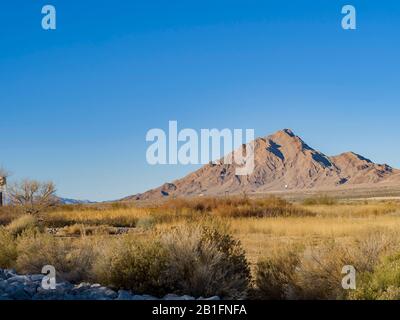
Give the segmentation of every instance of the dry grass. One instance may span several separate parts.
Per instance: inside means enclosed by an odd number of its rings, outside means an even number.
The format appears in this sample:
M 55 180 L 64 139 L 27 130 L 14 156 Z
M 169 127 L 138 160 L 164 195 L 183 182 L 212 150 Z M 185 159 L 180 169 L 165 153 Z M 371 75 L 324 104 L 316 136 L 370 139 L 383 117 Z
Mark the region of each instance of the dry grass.
M 106 225 L 98 225 L 94 226 L 82 224 L 73 224 L 75 225 L 66 226 L 58 230 L 55 235 L 62 237 L 75 237 L 86 236 L 107 235 L 113 235 L 118 234 L 118 228 L 113 227 Z
M 17 251 L 15 239 L 11 233 L 3 227 L 0 227 L 0 268 L 9 268 L 13 267 L 17 258 Z
M 293 244 L 315 245 L 329 239 L 334 239 L 339 242 L 344 242 L 379 228 L 385 229 L 389 231 L 393 231 L 400 230 L 400 218 L 395 216 L 386 215 L 377 217 L 375 216 L 362 218 L 340 217 L 316 217 L 294 218 L 254 219 L 237 219 L 230 221 L 233 234 L 238 238 L 242 240 L 243 245 L 246 250 L 249 260 L 254 263 L 260 258 L 267 255 L 275 247 L 287 246 Z
M 21 215 L 21 213 L 17 208 L 8 206 L 3 206 L 5 207 L 0 207 L 0 226 L 2 225 L 6 225 L 10 223 Z
M 312 216 L 316 215 L 305 208 L 294 205 L 283 199 L 275 197 L 269 197 L 261 199 L 252 199 L 245 197 L 202 198 L 186 199 L 175 199 L 168 201 L 157 208 L 159 211 L 168 212 L 172 211 L 179 214 L 191 212 L 204 213 L 209 213 L 217 216 L 230 218 L 251 217 L 256 217 L 260 218 L 265 217 L 284 217 L 295 216 L 299 217 L 306 216 Z
M 400 215 L 400 203 L 393 201 L 372 201 L 370 202 L 366 201 L 362 202 L 358 201 L 351 202 L 347 202 L 325 205 L 318 204 L 312 205 L 303 205 L 303 207 L 316 214 L 320 216 L 329 217 L 359 217 L 380 216 L 389 214 L 396 215 Z
M 0 229 L 0 264 L 26 272 L 36 272 L 41 264 L 57 264 L 63 274 L 68 275 L 73 279 L 99 280 L 117 286 L 127 283 L 142 291 L 187 293 L 192 294 L 217 292 L 213 281 L 225 276 L 230 279 L 224 288 L 233 296 L 245 295 L 244 290 L 234 278 L 226 276 L 231 272 L 227 266 L 221 267 L 223 253 L 216 249 L 221 245 L 205 243 L 196 228 L 187 233 L 186 225 L 206 225 L 218 217 L 220 224 L 226 226 L 232 241 L 239 240 L 245 252 L 245 258 L 250 264 L 253 278 L 259 287 L 258 296 L 265 298 L 347 298 L 346 294 L 338 285 L 342 264 L 354 264 L 363 275 L 363 289 L 349 298 L 381 297 L 394 297 L 400 292 L 389 276 L 385 278 L 388 268 L 399 264 L 400 259 L 383 264 L 382 257 L 400 252 L 400 203 L 395 201 L 333 201 L 326 199 L 308 200 L 302 203 L 292 203 L 276 198 L 252 200 L 244 197 L 227 198 L 175 199 L 153 207 L 136 207 L 127 204 L 78 206 L 65 206 L 44 215 L 46 226 L 60 228 L 57 239 L 49 235 L 35 236 L 23 231 L 32 227 L 30 218 L 15 216 L 13 212 L 0 217 L 0 221 L 8 221 L 8 227 Z M 168 273 L 173 282 L 167 290 L 158 283 L 159 268 Z M 114 231 L 118 227 L 128 227 L 133 230 L 126 236 L 116 235 Z M 379 285 L 371 286 L 368 279 L 374 279 Z M 242 288 L 236 291 L 228 286 L 233 283 L 235 288 Z M 164 235 L 156 240 L 153 234 Z M 143 270 L 151 270 L 147 277 Z M 219 266 L 217 269 L 209 269 L 212 265 Z M 199 242 L 204 248 L 199 250 Z M 159 251 L 161 243 L 164 249 Z M 90 270 L 92 279 L 86 270 Z M 71 236 L 75 239 L 63 238 Z
M 18 272 L 36 274 L 41 273 L 42 267 L 46 265 L 53 265 L 57 271 L 57 275 L 60 279 L 74 282 L 78 282 L 88 280 L 92 275 L 91 271 L 93 262 L 97 257 L 98 253 L 96 244 L 100 239 L 95 239 L 81 238 L 80 241 L 73 241 L 69 239 L 59 239 L 47 234 L 41 233 L 35 230 L 29 230 L 21 235 L 17 240 L 17 257 L 15 267 Z
M 6 227 L 6 228 L 14 237 L 19 235 L 24 231 L 28 229 L 32 229 L 38 226 L 38 222 L 37 218 L 31 215 L 23 215 L 10 222 Z
M 315 197 L 309 198 L 307 198 L 303 200 L 303 205 L 325 205 L 329 206 L 330 205 L 334 205 L 338 203 L 338 200 L 334 198 L 330 197 L 326 195 L 320 195 Z
M 80 211 L 71 210 L 63 211 L 64 210 L 47 213 L 45 220 L 46 225 L 50 227 L 62 227 L 75 224 L 94 225 L 107 225 L 117 227 L 135 227 L 139 219 L 149 215 L 149 209 L 133 208 L 123 208 L 113 209 L 107 208 L 103 210 L 87 209 Z

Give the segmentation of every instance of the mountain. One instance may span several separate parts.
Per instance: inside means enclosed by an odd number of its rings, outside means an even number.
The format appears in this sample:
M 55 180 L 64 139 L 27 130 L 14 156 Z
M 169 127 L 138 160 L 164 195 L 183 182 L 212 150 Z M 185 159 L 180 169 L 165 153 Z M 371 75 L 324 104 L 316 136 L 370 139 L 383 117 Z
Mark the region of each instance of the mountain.
M 347 186 L 356 188 L 361 187 L 379 186 L 388 183 L 400 185 L 400 171 L 384 164 L 376 164 L 360 155 L 352 152 L 348 152 L 335 156 L 328 156 L 312 148 L 289 129 L 285 129 L 265 137 L 257 138 L 254 142 L 254 156 L 255 164 L 254 171 L 248 176 L 239 176 L 235 175 L 236 164 L 208 164 L 183 178 L 161 186 L 143 193 L 128 197 L 124 200 L 149 200 L 179 196 L 217 195 L 245 193 L 261 193 L 273 191 L 318 190 L 333 189 Z
M 88 200 L 80 200 L 65 198 L 60 198 L 59 196 L 58 200 L 63 204 L 73 205 L 78 204 L 87 204 L 96 203 Z

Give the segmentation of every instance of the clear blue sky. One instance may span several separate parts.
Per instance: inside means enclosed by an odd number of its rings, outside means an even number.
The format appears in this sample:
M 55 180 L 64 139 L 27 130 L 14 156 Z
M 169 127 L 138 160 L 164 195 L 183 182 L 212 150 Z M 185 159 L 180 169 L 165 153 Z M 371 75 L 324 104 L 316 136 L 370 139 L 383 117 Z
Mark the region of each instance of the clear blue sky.
M 257 136 L 263 136 L 288 126 L 313 147 L 329 155 L 351 150 L 378 162 L 400 167 L 400 40 L 400 1 L 366 1 L 304 0 L 300 1 L 204 0 L 199 1 L 105 0 L 101 1 L 53 0 L 42 1 L 10 0 L 1 2 L 0 13 L 0 163 L 12 171 L 14 180 L 26 177 L 56 182 L 59 195 L 81 199 L 102 200 L 113 199 L 143 191 L 179 177 L 192 170 L 192 166 L 150 166 L 145 162 L 146 132 L 152 128 L 167 128 L 168 120 L 178 120 L 179 128 L 254 128 Z M 352 3 L 357 9 L 358 30 L 354 31 L 341 30 L 341 6 Z M 57 8 L 57 31 L 41 30 L 41 6 L 52 3 Z

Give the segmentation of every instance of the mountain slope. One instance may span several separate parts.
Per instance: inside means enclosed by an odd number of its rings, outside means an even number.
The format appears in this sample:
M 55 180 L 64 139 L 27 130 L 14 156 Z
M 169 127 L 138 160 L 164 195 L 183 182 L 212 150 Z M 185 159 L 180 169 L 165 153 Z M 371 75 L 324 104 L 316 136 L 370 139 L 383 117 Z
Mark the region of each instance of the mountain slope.
M 64 198 L 58 197 L 58 199 L 60 202 L 60 203 L 69 205 L 82 204 L 89 204 L 96 203 L 88 200 L 79 200 L 67 198 Z
M 158 188 L 127 198 L 129 200 L 148 200 L 166 197 L 182 196 L 234 194 L 243 192 L 250 193 L 258 193 L 274 191 L 320 189 L 335 188 L 341 186 L 353 186 L 357 187 L 388 182 L 400 184 L 400 171 L 387 165 L 376 164 L 369 160 L 352 152 L 348 152 L 337 156 L 329 157 L 307 145 L 303 140 L 288 129 L 284 129 L 266 137 L 258 138 L 254 141 L 255 153 L 255 165 L 253 173 L 247 176 L 239 176 L 235 174 L 236 165 L 208 164 L 183 178 L 170 183 L 165 184 Z

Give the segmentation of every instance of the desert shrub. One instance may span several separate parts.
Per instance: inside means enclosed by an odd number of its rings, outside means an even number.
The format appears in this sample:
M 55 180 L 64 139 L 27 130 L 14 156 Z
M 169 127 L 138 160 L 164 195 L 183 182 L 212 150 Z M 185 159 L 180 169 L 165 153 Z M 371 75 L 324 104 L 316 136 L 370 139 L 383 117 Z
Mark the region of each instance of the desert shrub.
M 228 234 L 210 225 L 187 224 L 168 231 L 158 232 L 154 231 L 146 236 L 141 236 L 130 234 L 121 237 L 108 244 L 100 258 L 95 264 L 94 271 L 99 282 L 118 288 L 130 289 L 137 293 L 144 293 L 161 296 L 167 293 L 186 294 L 197 296 L 205 296 L 220 295 L 226 297 L 244 297 L 250 281 L 250 271 L 243 251 L 239 242 L 235 240 Z
M 360 275 L 357 279 L 357 289 L 350 293 L 350 299 L 365 300 L 396 300 L 400 298 L 400 254 L 395 254 L 382 259 L 382 263 L 381 261 L 372 272 L 366 272 Z
M 24 231 L 18 239 L 17 244 L 17 251 L 18 255 L 16 263 L 16 268 L 19 273 L 40 273 L 44 265 L 53 265 L 57 272 L 57 277 L 67 281 L 77 282 L 87 280 L 90 276 L 91 265 L 95 257 L 96 252 L 93 245 L 83 240 L 78 242 L 74 242 L 68 239 L 59 239 L 47 234 L 44 234 L 34 230 Z
M 354 266 L 358 274 L 367 274 L 376 268 L 382 257 L 391 253 L 398 249 L 398 234 L 385 229 L 374 229 L 363 235 L 357 237 L 351 242 L 346 244 L 330 241 L 315 248 L 308 249 L 302 257 L 300 267 L 298 271 L 298 286 L 301 290 L 297 293 L 301 298 L 314 299 L 345 299 L 350 292 L 343 289 L 341 283 L 343 276 L 341 273 L 343 266 L 348 265 Z
M 385 228 L 375 228 L 364 234 L 362 234 L 355 238 L 355 242 L 353 246 L 348 249 L 351 253 L 356 267 L 359 272 L 369 272 L 373 270 L 383 256 L 390 255 L 400 249 L 400 245 L 399 241 L 400 235 L 396 232 L 391 231 Z
M 205 225 L 201 226 L 191 225 L 185 225 L 162 237 L 162 242 L 166 247 L 168 256 L 167 267 L 164 277 L 165 276 L 170 288 L 177 294 L 188 294 L 194 296 L 211 296 L 216 295 L 228 298 L 243 298 L 246 296 L 250 281 L 250 270 L 243 250 L 241 247 L 240 242 L 234 239 L 221 228 L 214 225 Z
M 303 201 L 303 205 L 310 205 L 308 206 L 315 205 L 334 205 L 338 203 L 339 202 L 335 199 L 326 195 L 320 195 L 318 196 L 312 197 L 304 199 Z
M 0 268 L 10 268 L 14 267 L 16 259 L 17 259 L 17 251 L 15 239 L 13 235 L 7 230 L 3 227 L 0 227 Z
M 386 260 L 386 264 L 380 266 L 381 258 L 399 250 L 399 237 L 398 233 L 385 229 L 378 228 L 370 230 L 364 234 L 360 234 L 350 241 L 338 243 L 332 239 L 322 243 L 317 246 L 309 247 L 299 256 L 287 256 L 283 255 L 262 262 L 258 265 L 256 283 L 263 298 L 280 299 L 278 297 L 304 299 L 346 299 L 350 296 L 354 298 L 379 299 L 386 297 L 394 297 L 397 293 L 396 286 L 400 286 L 400 254 L 397 259 Z M 361 283 L 362 287 L 355 292 L 342 289 L 342 268 L 346 265 L 354 266 L 357 272 L 357 286 Z M 379 266 L 378 272 L 375 270 Z
M 400 300 L 400 287 L 392 286 L 390 286 L 386 288 L 384 292 L 382 292 L 378 298 L 378 300 Z
M 309 249 L 305 251 L 302 257 L 300 266 L 297 272 L 297 278 L 298 290 L 296 294 L 300 299 L 344 299 L 347 293 L 342 287 L 342 279 L 344 275 L 341 273 L 344 265 L 354 265 L 354 261 L 349 254 L 345 247 L 333 241 L 330 241 L 318 247 Z
M 136 236 L 129 235 L 125 235 L 105 247 L 102 256 L 97 261 L 94 267 L 94 273 L 98 282 L 118 288 L 130 289 L 139 294 L 151 294 L 160 296 L 168 292 L 164 284 L 161 275 L 165 268 L 167 259 L 165 250 L 157 237 L 153 235 L 149 238 L 143 239 Z
M 38 221 L 36 217 L 31 215 L 23 215 L 18 218 L 14 220 L 9 224 L 8 224 L 6 228 L 14 237 L 19 235 L 24 231 L 28 229 L 32 229 L 38 227 Z
M 282 299 L 345 299 L 347 292 L 342 287 L 342 268 L 346 265 L 354 265 L 355 261 L 353 257 L 346 247 L 333 241 L 328 241 L 316 247 L 308 247 L 305 251 L 298 248 L 291 248 L 272 254 L 267 258 L 263 258 L 256 266 L 256 271 L 255 290 L 256 298 L 277 300 Z
M 287 248 L 274 253 L 269 257 L 261 260 L 256 264 L 255 281 L 255 297 L 259 299 L 268 300 L 277 300 L 294 298 L 294 292 L 298 290 L 296 280 L 296 271 L 300 263 L 300 258 L 298 248 Z

